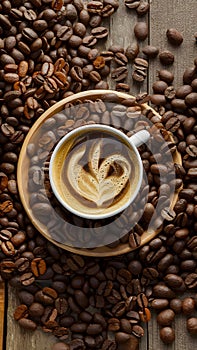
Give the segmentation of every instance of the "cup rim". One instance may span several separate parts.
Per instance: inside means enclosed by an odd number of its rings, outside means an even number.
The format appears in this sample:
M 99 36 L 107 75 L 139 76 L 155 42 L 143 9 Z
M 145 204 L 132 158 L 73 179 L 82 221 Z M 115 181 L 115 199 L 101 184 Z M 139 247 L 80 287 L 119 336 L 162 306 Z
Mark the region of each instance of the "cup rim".
M 51 156 L 49 164 L 49 179 L 52 190 L 55 196 L 64 208 L 75 215 L 85 219 L 89 219 L 98 220 L 109 218 L 118 214 L 124 211 L 134 200 L 139 192 L 141 185 L 143 177 L 143 167 L 141 158 L 137 148 L 134 144 L 130 138 L 121 131 L 111 126 L 102 124 L 91 124 L 87 125 L 83 125 L 76 128 L 72 130 L 62 137 L 57 144 L 54 149 Z M 138 162 L 139 168 L 139 179 L 135 190 L 129 200 L 123 205 L 119 208 L 109 213 L 95 214 L 90 214 L 83 212 L 77 210 L 73 208 L 64 200 L 59 192 L 56 187 L 53 176 L 53 164 L 58 151 L 65 142 L 70 139 L 73 135 L 79 131 L 79 129 L 82 130 L 106 130 L 125 140 L 132 148 L 136 156 Z

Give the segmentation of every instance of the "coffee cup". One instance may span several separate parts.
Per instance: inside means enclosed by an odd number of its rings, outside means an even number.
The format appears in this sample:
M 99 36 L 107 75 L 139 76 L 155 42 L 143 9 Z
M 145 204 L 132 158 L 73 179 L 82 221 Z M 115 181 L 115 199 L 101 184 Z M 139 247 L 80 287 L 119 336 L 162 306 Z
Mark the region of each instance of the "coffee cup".
M 110 126 L 99 124 L 92 124 L 79 127 L 71 131 L 62 138 L 57 144 L 54 149 L 50 160 L 49 169 L 49 177 L 52 190 L 55 196 L 64 208 L 74 214 L 83 218 L 97 220 L 111 217 L 120 213 L 128 207 L 134 200 L 139 192 L 141 186 L 143 175 L 143 167 L 141 158 L 139 153 L 137 147 L 148 141 L 150 135 L 147 130 L 142 130 L 130 137 L 126 135 L 121 131 Z

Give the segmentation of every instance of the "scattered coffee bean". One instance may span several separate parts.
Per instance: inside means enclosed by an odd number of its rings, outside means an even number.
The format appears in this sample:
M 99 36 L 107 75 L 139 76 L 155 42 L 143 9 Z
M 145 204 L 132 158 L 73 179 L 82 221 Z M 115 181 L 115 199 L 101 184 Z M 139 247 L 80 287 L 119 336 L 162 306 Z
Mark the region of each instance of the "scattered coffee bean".
M 197 333 L 197 318 L 193 317 L 189 318 L 188 318 L 186 323 L 188 332 L 192 335 L 196 335 Z
M 183 299 L 182 304 L 182 310 L 184 315 L 188 315 L 192 314 L 195 310 L 195 301 L 194 299 L 190 297 L 187 297 Z
M 175 332 L 173 328 L 169 327 L 164 327 L 160 329 L 160 337 L 164 344 L 172 344 L 174 342 L 175 338 Z
M 173 64 L 174 60 L 174 56 L 170 51 L 166 50 L 165 50 L 161 52 L 160 51 L 159 56 L 160 62 L 164 65 L 169 65 Z
M 148 34 L 148 27 L 146 23 L 147 22 L 137 22 L 135 26 L 134 27 L 134 33 L 137 39 L 141 41 L 143 41 L 147 38 Z
M 166 35 L 168 39 L 171 44 L 177 46 L 181 45 L 181 44 L 183 41 L 183 37 L 181 33 L 176 29 L 175 28 L 171 28 L 167 30 Z
M 139 46 L 137 42 L 135 42 L 133 43 L 127 47 L 125 53 L 126 57 L 130 60 L 134 60 L 137 56 L 139 52 Z
M 175 315 L 173 311 L 174 310 L 168 309 L 162 311 L 158 314 L 157 318 L 157 321 L 160 326 L 170 326 L 172 323 L 174 319 Z
M 148 58 L 152 59 L 156 57 L 157 57 L 158 53 L 159 53 L 159 49 L 154 46 L 150 45 L 145 46 L 142 50 L 142 51 Z
M 130 9 L 135 9 L 140 5 L 140 1 L 134 0 L 124 0 L 125 6 Z

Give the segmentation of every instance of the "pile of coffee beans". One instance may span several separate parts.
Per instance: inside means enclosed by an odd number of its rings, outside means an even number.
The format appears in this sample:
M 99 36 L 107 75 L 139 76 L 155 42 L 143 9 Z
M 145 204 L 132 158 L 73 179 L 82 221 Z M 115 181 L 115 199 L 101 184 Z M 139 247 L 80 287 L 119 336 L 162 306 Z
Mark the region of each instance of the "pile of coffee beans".
M 22 171 L 28 178 L 28 184 L 29 200 L 26 205 L 31 209 L 33 222 L 45 227 L 44 233 L 50 238 L 57 242 L 77 247 L 90 248 L 107 245 L 110 249 L 114 249 L 122 244 L 122 248 L 129 242 L 131 249 L 140 246 L 148 232 L 152 232 L 153 227 L 156 229 L 161 228 L 162 219 L 173 219 L 175 213 L 170 209 L 170 205 L 174 191 L 181 187 L 182 181 L 178 174 L 175 180 L 175 175 L 172 155 L 176 152 L 176 147 L 172 140 L 170 132 L 166 131 L 160 119 L 152 110 L 137 102 L 147 100 L 147 95 L 140 96 L 124 99 L 113 93 L 103 95 L 99 95 L 82 98 L 77 97 L 64 105 L 61 112 L 55 113 L 40 124 L 27 146 L 27 153 L 29 167 Z M 79 126 L 97 123 L 110 125 L 129 135 L 142 129 L 149 130 L 151 137 L 148 146 L 144 145 L 139 148 L 145 171 L 140 193 L 135 200 L 123 214 L 108 220 L 84 220 L 75 216 L 61 207 L 52 192 L 49 179 L 49 164 L 53 149 L 62 136 Z M 153 189 L 148 187 L 154 184 Z
M 177 314 L 181 313 L 185 315 L 187 331 L 192 335 L 197 335 L 197 229 L 196 225 L 197 209 L 196 185 L 197 165 L 196 159 L 197 149 L 196 135 L 197 93 L 197 58 L 192 66 L 186 69 L 183 75 L 183 85 L 177 88 L 173 86 L 173 74 L 164 69 L 158 72 L 159 80 L 154 83 L 151 101 L 162 117 L 162 122 L 167 130 L 173 133 L 175 143 L 182 157 L 183 166 L 176 166 L 177 186 L 184 183 L 172 216 L 166 216 L 163 230 L 158 236 L 138 250 L 119 257 L 101 259 L 84 257 L 66 252 L 49 242 L 37 232 L 29 220 L 22 206 L 17 189 L 16 174 L 17 161 L 24 138 L 36 119 L 49 107 L 62 98 L 77 92 L 94 88 L 108 88 L 106 78 L 110 73 L 117 83 L 116 90 L 128 92 L 130 88 L 126 82 L 128 74 L 128 63 L 134 63 L 133 78 L 140 83 L 144 81 L 148 67 L 148 59 L 157 57 L 159 49 L 149 46 L 143 49 L 145 57 L 140 57 L 138 43 L 132 44 L 126 49 L 112 45 L 108 50 L 100 52 L 96 47 L 97 42 L 106 38 L 109 32 L 102 24 L 102 19 L 112 15 L 118 8 L 118 0 L 89 1 L 86 8 L 83 0 L 3 0 L 0 5 L 0 156 L 0 273 L 3 279 L 9 280 L 10 285 L 16 288 L 20 303 L 14 314 L 15 319 L 23 328 L 34 331 L 39 326 L 45 332 L 56 335 L 61 341 L 54 346 L 54 350 L 63 349 L 117 349 L 119 345 L 130 342 L 135 350 L 143 333 L 143 323 L 150 320 L 152 308 L 158 313 L 157 321 L 160 327 L 160 337 L 165 344 L 173 343 L 175 337 L 173 323 Z M 145 1 L 124 0 L 127 8 L 134 9 L 140 17 L 148 12 L 149 6 Z M 167 35 L 169 40 L 177 45 L 183 40 L 178 33 L 170 29 Z M 173 64 L 174 58 L 170 52 L 165 50 L 159 57 L 164 64 Z M 111 72 L 110 65 L 113 59 L 117 66 Z M 154 180 L 150 187 L 155 191 Z M 185 291 L 189 292 L 190 296 L 184 297 Z

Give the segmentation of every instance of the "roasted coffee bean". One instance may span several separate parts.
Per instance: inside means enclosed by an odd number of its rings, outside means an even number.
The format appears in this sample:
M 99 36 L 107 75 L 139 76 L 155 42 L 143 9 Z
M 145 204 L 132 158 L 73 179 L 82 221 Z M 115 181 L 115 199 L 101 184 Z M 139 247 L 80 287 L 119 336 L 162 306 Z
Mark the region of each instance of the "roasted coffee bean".
M 25 318 L 20 318 L 18 322 L 20 326 L 27 330 L 32 331 L 34 331 L 37 327 L 36 323 L 29 319 Z
M 153 288 L 153 294 L 155 297 L 171 299 L 175 297 L 176 296 L 175 294 L 170 288 L 163 284 L 156 284 Z
M 110 318 L 108 321 L 108 330 L 111 331 L 118 331 L 120 328 L 120 320 L 116 318 Z
M 44 313 L 44 308 L 42 304 L 34 302 L 34 304 L 33 302 L 29 308 L 29 314 L 33 317 L 41 317 Z
M 160 326 L 170 326 L 172 323 L 174 319 L 175 315 L 175 314 L 172 309 L 167 309 L 162 311 L 158 314 L 157 319 L 157 321 Z
M 79 322 L 81 323 L 74 323 L 70 328 L 72 332 L 81 333 L 82 333 L 86 332 L 87 328 L 87 324 L 85 323 Z
M 117 274 L 117 279 L 121 284 L 126 285 L 131 281 L 131 273 L 127 270 L 122 268 L 122 269 L 119 270 Z
M 130 323 L 127 319 L 121 319 L 120 321 L 120 325 L 121 331 L 122 331 L 129 334 L 131 333 L 132 327 Z
M 164 81 L 169 84 L 171 84 L 173 82 L 174 78 L 173 72 L 172 74 L 170 71 L 169 71 L 165 69 L 163 69 L 159 71 L 158 74 L 159 79 L 163 80 Z
M 167 274 L 164 278 L 165 281 L 168 285 L 169 286 L 172 288 L 176 288 L 175 289 L 179 287 L 183 284 L 183 281 L 181 277 L 177 275 L 171 274 Z
M 21 231 L 18 231 L 17 234 L 16 234 L 11 238 L 11 242 L 12 242 L 14 246 L 18 247 L 19 246 L 23 243 L 25 242 L 26 236 L 25 232 Z
M 113 79 L 117 82 L 118 82 L 122 81 L 126 79 L 128 74 L 128 70 L 125 66 L 121 66 L 121 67 L 116 68 L 113 70 L 112 71 L 112 75 L 111 73 L 112 79 Z
M 101 13 L 102 8 L 103 10 L 103 5 L 101 1 L 90 1 L 87 5 L 87 9 L 89 13 L 94 14 Z
M 135 9 L 140 5 L 140 1 L 134 0 L 124 0 L 124 2 L 125 6 L 129 8 L 130 9 Z
M 97 28 L 93 28 L 91 31 L 91 33 L 95 38 L 100 39 L 106 38 L 108 35 L 108 29 L 105 27 L 95 27 Z
M 149 45 L 145 46 L 142 50 L 142 51 L 147 57 L 152 59 L 153 58 L 157 57 L 158 53 L 159 53 L 159 49 L 157 47 Z
M 191 289 L 195 288 L 197 284 L 197 274 L 195 273 L 190 273 L 192 274 L 188 274 L 185 280 L 185 283 L 188 288 Z
M 134 249 L 140 246 L 141 242 L 141 239 L 140 234 L 139 236 L 136 232 L 132 232 L 131 234 L 130 232 L 129 239 L 129 244 L 132 249 Z
M 169 41 L 172 45 L 179 46 L 183 41 L 183 37 L 181 33 L 176 29 L 175 28 L 171 28 L 167 30 L 166 35 Z
M 28 259 L 29 258 L 23 257 L 19 258 L 15 261 L 15 264 L 19 272 L 25 272 L 29 267 L 30 263 Z
M 41 258 L 36 258 L 31 261 L 31 270 L 36 277 L 39 277 L 40 275 L 44 275 L 46 271 L 46 265 L 45 261 Z
M 162 327 L 160 330 L 160 337 L 164 344 L 170 344 L 174 342 L 175 338 L 175 332 L 173 328 L 169 327 Z
M 28 307 L 29 306 L 33 303 L 34 299 L 34 296 L 29 292 L 24 290 L 20 290 L 22 291 L 19 291 L 18 296 L 21 303 L 25 303 Z
M 165 309 L 168 307 L 169 303 L 168 299 L 154 299 L 151 303 L 151 307 L 156 310 L 160 310 Z
M 132 333 L 135 337 L 140 338 L 144 336 L 144 330 L 141 326 L 137 325 L 134 325 L 132 328 Z
M 51 288 L 47 287 L 44 287 L 42 291 L 38 291 L 35 296 L 36 301 L 43 303 L 45 305 L 52 305 L 54 301 L 57 297 L 57 294 L 55 290 Z
M 131 339 L 131 338 L 130 334 L 129 334 L 122 332 L 117 332 L 115 336 L 115 339 L 117 343 L 124 343 Z
M 128 93 L 130 90 L 130 86 L 127 84 L 123 83 L 120 83 L 116 84 L 116 91 Z
M 67 259 L 67 263 L 69 268 L 74 271 L 76 271 L 80 268 L 84 267 L 85 261 L 84 263 L 84 259 L 80 256 L 74 255 L 72 257 Z
M 10 55 L 6 54 L 2 54 L 0 58 L 0 61 L 3 66 L 7 65 L 8 64 L 15 64 L 15 62 L 14 57 L 13 59 Z
M 118 53 L 115 53 L 114 58 L 115 61 L 118 65 L 123 66 L 127 64 L 128 62 L 128 60 L 125 54 L 120 52 L 116 52 Z
M 135 42 L 133 43 L 127 47 L 125 53 L 126 57 L 130 60 L 134 60 L 137 56 L 139 52 L 139 46 L 137 42 Z
M 159 56 L 160 62 L 164 65 L 169 65 L 173 64 L 174 60 L 174 56 L 169 50 L 165 50 L 161 52 L 160 51 Z
M 127 314 L 126 314 L 130 321 L 132 325 L 138 324 L 140 319 L 139 313 L 135 311 L 131 310 L 132 311 L 127 312 Z
M 148 13 L 150 6 L 148 2 L 146 1 L 140 1 L 139 5 L 136 9 L 136 11 L 138 15 L 138 16 L 142 16 Z
M 4 261 L 0 262 L 0 271 L 2 278 L 8 279 L 10 280 L 12 276 L 12 274 L 15 270 L 16 268 L 16 264 L 12 261 L 7 259 Z
M 139 307 L 140 308 L 142 309 L 147 308 L 148 304 L 148 301 L 146 295 L 142 293 L 140 293 L 139 295 L 138 293 L 137 299 L 137 303 Z
M 147 38 L 148 34 L 148 27 L 146 23 L 147 22 L 137 22 L 135 26 L 134 27 L 134 33 L 137 39 L 141 41 L 143 41 Z
M 193 317 L 189 318 L 188 317 L 186 324 L 188 332 L 192 335 L 196 335 L 197 333 L 197 318 Z
M 170 303 L 170 308 L 176 313 L 174 314 L 179 314 L 181 312 L 182 308 L 182 301 L 180 299 L 176 298 L 175 298 L 171 300 Z
M 197 94 L 196 92 L 192 92 L 188 94 L 185 98 L 185 102 L 188 106 L 192 107 L 196 105 L 197 99 Z M 4 78 L 5 80 L 5 75 Z
M 133 79 L 139 82 L 143 82 L 146 77 L 147 73 L 148 63 L 145 59 L 139 58 L 138 57 L 134 59 L 134 70 L 132 74 Z
M 8 185 L 8 178 L 6 174 L 2 172 L 0 172 L 0 188 L 2 192 Z
M 182 304 L 182 308 L 183 314 L 188 315 L 192 314 L 195 310 L 195 300 L 191 297 L 187 297 L 183 299 Z
M 180 122 L 178 118 L 177 117 L 173 117 L 171 118 L 167 121 L 165 125 L 166 129 L 172 132 L 175 132 L 180 126 Z
M 2 252 L 7 256 L 10 257 L 15 255 L 16 253 L 15 249 L 13 245 L 10 241 L 4 241 L 3 243 L 2 241 L 1 248 Z
M 23 304 L 19 305 L 15 310 L 14 315 L 14 319 L 17 321 L 21 319 L 22 318 L 27 318 L 29 313 L 28 310 L 27 306 Z
M 145 307 L 144 309 L 139 311 L 140 320 L 143 322 L 145 322 L 145 323 L 150 321 L 151 317 L 151 313 L 149 309 Z
M 10 232 L 10 231 L 6 229 L 2 229 L 0 232 L 0 240 L 3 241 L 7 241 L 11 239 L 12 237 L 12 232 Z
M 76 302 L 78 303 L 78 305 L 85 309 L 86 308 L 87 308 L 89 304 L 88 299 L 84 292 L 80 290 L 76 290 L 74 293 Z
M 94 323 L 96 324 L 89 324 L 87 328 L 87 331 L 86 331 L 88 335 L 96 335 L 102 332 L 102 325 L 98 324 Z

